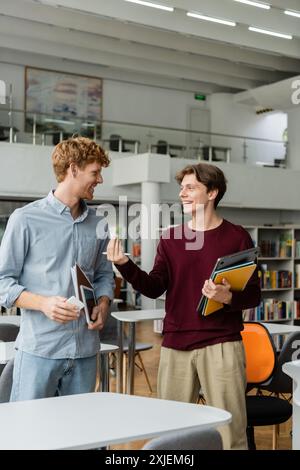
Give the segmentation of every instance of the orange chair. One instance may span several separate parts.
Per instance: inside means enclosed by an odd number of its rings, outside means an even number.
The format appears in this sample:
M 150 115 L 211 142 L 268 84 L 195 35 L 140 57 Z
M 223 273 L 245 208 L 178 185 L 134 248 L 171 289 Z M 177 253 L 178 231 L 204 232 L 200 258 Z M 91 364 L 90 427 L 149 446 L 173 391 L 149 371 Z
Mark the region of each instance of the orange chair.
M 252 385 L 259 384 L 266 382 L 271 378 L 274 372 L 276 364 L 276 351 L 271 337 L 267 329 L 263 324 L 254 322 L 244 322 L 244 330 L 241 332 L 246 356 L 246 369 L 247 383 Z
M 246 355 L 246 372 L 248 389 L 255 387 L 267 382 L 272 378 L 277 366 L 277 357 L 275 347 L 272 339 L 267 329 L 263 324 L 254 322 L 245 322 L 242 337 Z M 273 449 L 277 448 L 277 437 L 276 426 L 288 420 L 292 414 L 292 407 L 288 402 L 277 397 L 262 395 L 246 395 L 247 419 L 247 431 L 248 445 L 250 450 L 255 450 L 254 426 L 259 426 L 274 425 L 273 430 Z

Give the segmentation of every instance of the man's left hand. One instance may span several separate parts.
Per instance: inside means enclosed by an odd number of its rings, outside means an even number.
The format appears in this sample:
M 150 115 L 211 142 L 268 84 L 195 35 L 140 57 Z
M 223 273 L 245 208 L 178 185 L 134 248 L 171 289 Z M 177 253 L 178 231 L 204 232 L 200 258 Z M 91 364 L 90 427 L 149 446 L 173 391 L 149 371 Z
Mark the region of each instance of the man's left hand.
M 92 316 L 91 317 L 94 322 L 89 324 L 88 328 L 92 330 L 102 330 L 105 324 L 107 317 L 110 305 L 110 301 L 109 297 L 105 296 L 103 296 L 99 298 L 98 305 L 93 308 Z
M 227 281 L 225 278 L 222 280 L 222 284 L 216 284 L 210 279 L 205 281 L 202 291 L 203 296 L 204 295 L 209 299 L 215 300 L 217 302 L 223 303 L 229 305 L 230 305 L 232 298 L 231 286 Z

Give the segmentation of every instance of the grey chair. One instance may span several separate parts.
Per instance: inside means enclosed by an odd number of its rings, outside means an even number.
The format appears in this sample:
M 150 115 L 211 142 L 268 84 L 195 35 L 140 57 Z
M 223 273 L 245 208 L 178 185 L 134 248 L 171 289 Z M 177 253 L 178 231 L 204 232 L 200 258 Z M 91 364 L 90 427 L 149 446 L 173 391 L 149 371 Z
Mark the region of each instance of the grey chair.
M 216 429 L 206 428 L 198 428 L 194 429 L 191 429 L 176 431 L 153 439 L 149 441 L 143 446 L 142 450 L 222 450 L 223 448 L 221 436 Z
M 19 332 L 19 327 L 16 325 L 9 323 L 0 323 L 0 341 L 6 342 L 10 342 L 15 341 Z M 0 376 L 5 366 L 5 364 L 0 364 Z
M 300 358 L 298 356 L 294 357 L 293 356 L 296 352 L 296 356 L 300 345 L 300 332 L 296 332 L 288 336 L 282 347 L 282 349 L 278 357 L 278 361 L 277 366 L 271 380 L 264 384 L 260 385 L 259 389 L 268 391 L 278 396 L 285 394 L 292 395 L 293 390 L 293 386 L 292 379 L 286 374 L 282 371 L 282 367 L 284 363 L 289 362 Z
M 3 371 L 0 377 L 0 403 L 2 403 L 9 402 L 12 387 L 13 375 L 14 359 L 11 359 L 4 367 Z
M 100 333 L 100 338 L 101 342 L 116 345 L 118 345 L 118 336 L 117 327 L 118 321 L 113 317 L 109 314 L 104 327 Z M 149 350 L 153 348 L 153 345 L 150 343 L 146 343 L 136 342 L 135 347 L 135 354 L 141 364 L 134 363 L 144 374 L 147 384 L 151 393 L 152 393 L 152 387 L 140 353 L 143 351 Z M 123 350 L 125 354 L 125 359 L 128 352 L 128 339 L 126 335 L 124 335 L 123 342 Z M 125 373 L 126 375 L 126 368 L 124 368 Z

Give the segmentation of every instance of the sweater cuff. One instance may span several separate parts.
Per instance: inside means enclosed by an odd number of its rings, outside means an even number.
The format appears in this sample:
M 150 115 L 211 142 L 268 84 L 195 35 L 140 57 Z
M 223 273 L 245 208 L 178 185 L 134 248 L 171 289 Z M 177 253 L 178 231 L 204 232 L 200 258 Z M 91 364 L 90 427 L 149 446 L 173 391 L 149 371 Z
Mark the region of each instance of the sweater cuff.
M 125 279 L 130 278 L 133 276 L 136 271 L 137 267 L 133 261 L 129 258 L 127 262 L 125 264 L 121 265 L 119 265 L 115 264 L 115 266 L 121 274 Z
M 232 295 L 231 304 L 226 306 L 229 308 L 229 309 L 234 311 L 237 310 L 242 310 L 243 308 L 243 302 L 241 296 L 242 293 L 243 295 L 243 292 L 235 291 L 231 293 L 233 294 Z

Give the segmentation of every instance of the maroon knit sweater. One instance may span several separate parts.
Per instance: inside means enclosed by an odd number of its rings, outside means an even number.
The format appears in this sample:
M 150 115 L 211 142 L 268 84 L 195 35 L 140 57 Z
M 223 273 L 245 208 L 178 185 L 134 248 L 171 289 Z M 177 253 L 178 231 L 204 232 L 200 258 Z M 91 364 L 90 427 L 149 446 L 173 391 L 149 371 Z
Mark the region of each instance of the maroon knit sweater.
M 179 240 L 177 235 L 179 228 L 169 230 L 161 239 L 159 243 L 153 269 L 149 274 L 143 271 L 130 260 L 122 266 L 116 266 L 125 279 L 132 284 L 133 288 L 150 298 L 157 298 L 166 291 L 166 312 L 163 331 L 164 336 L 163 343 L 164 347 L 182 350 L 190 350 L 228 341 L 241 340 L 240 332 L 243 328 L 242 321 L 242 309 L 254 307 L 260 303 L 260 288 L 256 269 L 243 292 L 233 292 L 231 305 L 224 308 L 206 317 L 202 317 L 196 310 L 204 283 L 210 276 L 216 262 L 217 258 L 250 248 L 253 244 L 248 232 L 241 227 L 224 220 L 220 226 L 214 229 L 201 232 L 193 231 L 182 225 L 180 229 L 185 228 L 185 235 Z M 191 243 L 196 234 L 204 237 L 203 247 L 196 250 L 186 249 L 187 243 Z

